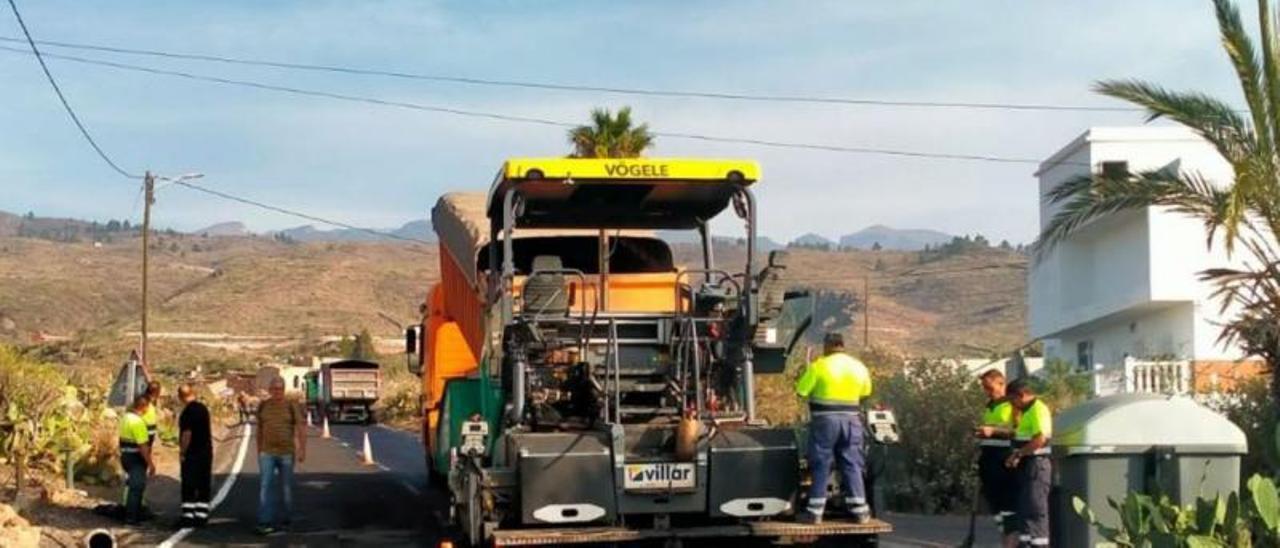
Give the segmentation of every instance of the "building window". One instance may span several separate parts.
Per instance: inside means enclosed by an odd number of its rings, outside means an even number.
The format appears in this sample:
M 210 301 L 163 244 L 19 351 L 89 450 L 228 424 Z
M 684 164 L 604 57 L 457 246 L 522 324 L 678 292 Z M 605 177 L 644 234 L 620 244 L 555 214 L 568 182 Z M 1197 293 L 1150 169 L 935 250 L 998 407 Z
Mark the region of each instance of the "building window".
M 1077 344 L 1077 366 L 1080 371 L 1089 371 L 1093 369 L 1093 348 L 1092 341 L 1082 341 Z
M 1126 161 L 1104 161 L 1100 163 L 1100 172 L 1103 177 L 1109 179 L 1120 179 L 1130 177 L 1129 163 Z

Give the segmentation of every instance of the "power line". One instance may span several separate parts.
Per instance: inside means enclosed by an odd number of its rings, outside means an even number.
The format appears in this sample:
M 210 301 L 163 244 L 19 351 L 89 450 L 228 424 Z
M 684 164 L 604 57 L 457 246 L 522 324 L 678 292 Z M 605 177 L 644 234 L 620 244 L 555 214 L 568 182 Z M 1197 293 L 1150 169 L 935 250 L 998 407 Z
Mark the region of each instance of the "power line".
M 399 108 L 510 122 L 569 128 L 578 127 L 575 123 L 545 118 L 506 114 L 375 98 L 220 77 L 60 54 L 44 54 L 49 57 L 85 64 L 103 66 L 130 71 L 184 78 L 192 80 L 253 88 L 263 90 Z M 998 163 L 1039 165 L 1042 161 L 1038 159 L 979 154 L 943 153 L 880 148 L 777 141 L 752 138 L 730 137 L 681 132 L 652 132 L 654 136 L 711 142 L 743 144 L 775 148 L 793 149 L 917 158 L 975 161 Z M 30 52 L 0 45 L 0 50 L 25 54 Z
M 431 245 L 435 243 L 421 239 L 402 236 L 391 233 L 358 226 L 274 205 L 201 186 L 187 181 L 174 181 L 175 184 L 203 193 L 224 199 L 260 208 L 291 216 L 329 225 L 358 231 L 384 238 L 427 245 Z
M 191 53 L 182 53 L 57 41 L 40 41 L 41 44 L 62 48 L 240 65 L 382 77 L 469 85 L 561 91 L 603 93 L 625 95 L 759 102 L 794 103 L 888 107 L 935 108 L 1024 111 L 1092 112 L 1143 112 L 1139 108 L 1027 103 L 917 101 L 801 95 L 784 95 L 639 88 L 494 79 L 364 68 L 348 66 L 315 64 Z M 0 36 L 0 41 L 18 41 L 14 38 Z
M 34 54 L 45 76 L 63 107 L 83 137 L 95 151 L 101 159 L 115 171 L 126 178 L 141 179 L 139 175 L 129 173 L 112 160 L 97 143 L 71 106 L 47 65 L 16 5 L 15 0 L 8 0 L 11 9 L 23 33 L 25 40 L 31 51 L 16 50 L 25 53 Z M 21 41 L 9 37 L 9 41 Z

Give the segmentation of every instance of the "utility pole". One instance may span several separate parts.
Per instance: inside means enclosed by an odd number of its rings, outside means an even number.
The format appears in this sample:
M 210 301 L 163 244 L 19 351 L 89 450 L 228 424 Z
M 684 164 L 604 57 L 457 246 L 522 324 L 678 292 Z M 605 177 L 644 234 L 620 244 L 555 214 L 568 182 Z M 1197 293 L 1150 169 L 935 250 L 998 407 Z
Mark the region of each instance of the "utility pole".
M 147 170 L 144 175 L 144 215 L 142 229 L 142 273 L 141 330 L 140 359 L 143 370 L 149 374 L 148 331 L 149 291 L 149 244 L 151 209 L 155 202 L 156 181 L 160 180 L 169 183 L 185 184 L 184 181 L 201 178 L 204 174 L 196 173 L 190 173 L 173 178 L 169 177 L 159 177 Z
M 141 333 L 141 350 L 140 357 L 145 371 L 149 365 L 148 342 L 148 295 L 149 261 L 149 242 L 151 207 L 154 203 L 155 176 L 148 170 L 144 176 L 144 214 L 142 230 L 142 278 Z
M 869 275 L 865 275 L 863 287 L 863 314 L 864 318 L 863 325 L 863 345 L 865 349 L 870 349 L 870 343 L 869 332 L 870 304 L 869 281 Z

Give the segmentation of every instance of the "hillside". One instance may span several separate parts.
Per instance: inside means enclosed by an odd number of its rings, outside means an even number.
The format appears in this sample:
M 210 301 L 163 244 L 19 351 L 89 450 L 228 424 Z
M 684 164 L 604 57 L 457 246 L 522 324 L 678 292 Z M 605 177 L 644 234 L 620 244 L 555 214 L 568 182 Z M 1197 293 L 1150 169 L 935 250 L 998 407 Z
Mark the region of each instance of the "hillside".
M 287 244 L 264 238 L 178 236 L 159 236 L 152 245 L 152 331 L 209 332 L 256 335 L 346 334 L 363 327 L 393 335 L 396 329 L 378 316 L 379 311 L 397 319 L 415 319 L 427 283 L 436 277 L 437 260 L 434 249 L 396 244 L 364 243 Z M 84 243 L 58 243 L 28 238 L 0 238 L 0 317 L 7 317 L 13 325 L 11 336 L 24 337 L 34 333 L 69 335 L 78 330 L 105 327 L 136 330 L 139 323 L 140 243 L 136 237 L 98 246 Z
M 869 250 L 876 246 L 889 250 L 912 251 L 922 250 L 926 247 L 945 243 L 951 241 L 954 236 L 934 230 L 914 229 L 897 229 L 882 225 L 874 225 L 854 233 L 843 236 L 839 239 L 839 247 L 846 248 Z
M 428 285 L 439 276 L 435 247 L 371 242 L 287 243 L 264 237 L 208 237 L 160 234 L 153 243 L 152 286 L 152 331 L 290 336 L 339 335 L 366 328 L 381 336 L 394 337 L 397 331 L 379 312 L 401 321 L 416 318 Z M 862 343 L 863 278 L 870 280 L 871 343 L 915 354 L 986 354 L 982 349 L 1008 349 L 1025 340 L 1025 256 L 995 249 L 979 249 L 947 254 L 886 251 L 828 251 L 792 249 L 789 279 L 819 292 L 820 325 L 848 331 L 855 343 Z M 66 243 L 27 238 L 0 238 L 0 337 L 30 341 L 36 333 L 63 337 L 85 329 L 136 330 L 138 325 L 139 239 L 121 236 L 108 243 Z M 740 264 L 746 248 L 725 243 L 716 252 L 721 264 Z M 681 243 L 676 250 L 684 263 L 695 263 L 694 248 Z

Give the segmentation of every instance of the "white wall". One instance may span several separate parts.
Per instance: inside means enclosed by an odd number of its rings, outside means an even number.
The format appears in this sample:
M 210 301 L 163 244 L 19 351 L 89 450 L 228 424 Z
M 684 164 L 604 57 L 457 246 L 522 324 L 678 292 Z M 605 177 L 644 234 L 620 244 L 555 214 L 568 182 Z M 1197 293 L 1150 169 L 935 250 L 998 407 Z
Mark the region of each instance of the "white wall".
M 1049 355 L 1076 363 L 1077 342 L 1093 340 L 1095 362 L 1113 365 L 1127 355 L 1138 357 L 1168 355 L 1199 359 L 1235 359 L 1240 353 L 1215 342 L 1221 329 L 1217 303 L 1211 300 L 1212 285 L 1199 281 L 1199 273 L 1207 268 L 1233 265 L 1220 244 L 1211 250 L 1206 244 L 1203 225 L 1197 220 L 1159 207 L 1109 216 L 1087 224 L 1030 270 L 1030 333 L 1037 338 L 1055 339 L 1047 345 Z M 1183 127 L 1141 127 L 1137 128 L 1092 128 L 1042 164 L 1038 173 L 1041 196 L 1063 181 L 1099 168 L 1104 161 L 1127 161 L 1131 172 L 1161 169 L 1171 165 L 1219 184 L 1230 183 L 1232 170 L 1211 145 Z M 1041 203 L 1041 227 L 1049 223 L 1057 209 Z
M 1083 341 L 1091 341 L 1093 346 L 1093 363 L 1109 366 L 1119 365 L 1127 355 L 1138 358 L 1167 357 L 1182 359 L 1194 358 L 1197 349 L 1196 322 L 1193 304 L 1185 303 L 1129 313 L 1106 320 L 1086 325 L 1061 333 L 1052 349 L 1049 357 L 1058 358 L 1073 364 L 1077 363 L 1078 344 Z

